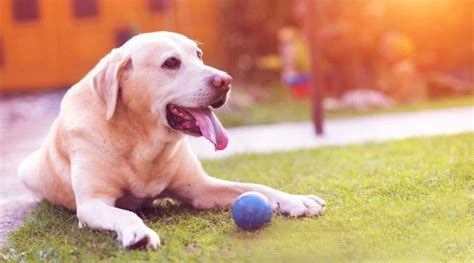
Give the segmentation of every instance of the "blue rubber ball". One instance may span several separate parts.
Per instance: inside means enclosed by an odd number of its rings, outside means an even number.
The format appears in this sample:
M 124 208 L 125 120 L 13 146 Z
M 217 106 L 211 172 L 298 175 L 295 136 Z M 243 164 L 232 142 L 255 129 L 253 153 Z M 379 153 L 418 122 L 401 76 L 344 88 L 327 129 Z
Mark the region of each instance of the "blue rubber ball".
M 272 218 L 272 209 L 269 201 L 263 194 L 256 192 L 248 192 L 241 195 L 236 199 L 232 205 L 232 217 L 234 221 L 241 229 L 246 230 L 253 230 L 257 229 L 261 227 L 266 223 L 270 222 Z

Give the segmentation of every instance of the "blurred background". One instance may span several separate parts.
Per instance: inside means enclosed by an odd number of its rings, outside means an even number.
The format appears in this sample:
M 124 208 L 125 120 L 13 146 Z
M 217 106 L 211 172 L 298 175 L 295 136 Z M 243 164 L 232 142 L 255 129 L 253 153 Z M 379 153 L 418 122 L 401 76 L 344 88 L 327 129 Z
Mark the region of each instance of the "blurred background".
M 14 120 L 28 113 L 40 116 L 48 111 L 57 111 L 59 100 L 66 89 L 79 80 L 111 49 L 119 46 L 137 33 L 164 30 L 182 33 L 202 43 L 205 63 L 229 72 L 234 78 L 234 92 L 228 108 L 218 112 L 224 125 L 233 126 L 288 121 L 310 120 L 310 107 L 311 51 L 307 35 L 314 33 L 318 42 L 317 68 L 322 77 L 320 85 L 324 95 L 323 106 L 329 118 L 382 111 L 383 112 L 467 104 L 472 104 L 474 53 L 473 1 L 468 0 L 0 0 L 0 98 L 3 120 Z M 307 7 L 311 1 L 318 13 Z

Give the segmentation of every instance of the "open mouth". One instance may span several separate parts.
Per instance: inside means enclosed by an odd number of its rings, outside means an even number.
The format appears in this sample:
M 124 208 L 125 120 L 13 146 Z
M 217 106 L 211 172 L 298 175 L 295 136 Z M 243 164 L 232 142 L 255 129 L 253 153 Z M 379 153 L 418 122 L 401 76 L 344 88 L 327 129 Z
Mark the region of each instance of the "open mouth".
M 198 108 L 189 108 L 180 106 L 173 104 L 168 104 L 166 108 L 166 116 L 169 126 L 174 129 L 194 136 L 203 136 L 212 143 L 214 144 L 216 150 L 221 150 L 225 149 L 228 143 L 228 138 L 227 133 L 218 119 L 212 110 L 210 106 L 206 107 Z M 211 105 L 213 107 L 219 107 L 225 104 L 219 101 Z

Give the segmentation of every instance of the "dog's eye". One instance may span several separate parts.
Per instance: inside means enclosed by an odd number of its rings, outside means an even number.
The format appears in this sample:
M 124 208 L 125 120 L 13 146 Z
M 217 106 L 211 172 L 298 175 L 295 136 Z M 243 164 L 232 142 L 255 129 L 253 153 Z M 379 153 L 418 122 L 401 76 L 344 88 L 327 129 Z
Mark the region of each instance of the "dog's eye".
M 201 61 L 202 59 L 202 52 L 200 51 L 196 51 L 197 56 Z
M 163 64 L 162 66 L 163 68 L 172 69 L 176 69 L 180 67 L 181 61 L 178 59 L 174 57 L 170 57 L 172 58 L 168 58 Z

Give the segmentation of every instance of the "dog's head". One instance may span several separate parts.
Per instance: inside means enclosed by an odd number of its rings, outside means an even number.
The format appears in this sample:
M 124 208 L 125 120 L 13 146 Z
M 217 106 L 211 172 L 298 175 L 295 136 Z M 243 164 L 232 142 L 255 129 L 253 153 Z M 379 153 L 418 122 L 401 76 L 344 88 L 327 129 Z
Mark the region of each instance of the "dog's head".
M 224 105 L 228 98 L 232 79 L 227 73 L 208 66 L 203 63 L 202 52 L 195 42 L 180 34 L 168 32 L 155 32 L 136 36 L 119 48 L 115 49 L 104 58 L 92 72 L 92 86 L 95 94 L 104 101 L 106 108 L 106 117 L 108 121 L 114 116 L 118 103 L 123 103 L 125 109 L 140 114 L 152 114 L 161 125 L 165 125 L 174 130 L 196 136 L 203 136 L 215 145 L 216 150 L 222 150 L 227 146 L 228 140 L 226 132 L 213 112 L 211 108 L 218 108 Z

